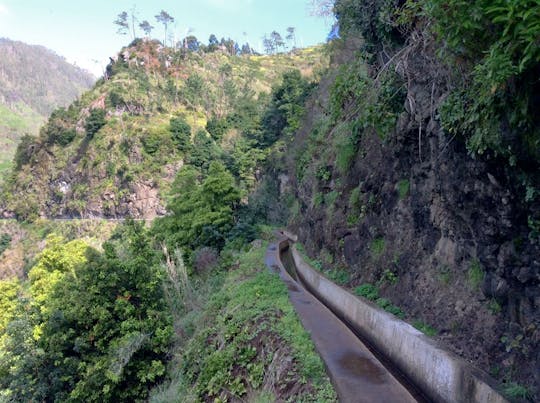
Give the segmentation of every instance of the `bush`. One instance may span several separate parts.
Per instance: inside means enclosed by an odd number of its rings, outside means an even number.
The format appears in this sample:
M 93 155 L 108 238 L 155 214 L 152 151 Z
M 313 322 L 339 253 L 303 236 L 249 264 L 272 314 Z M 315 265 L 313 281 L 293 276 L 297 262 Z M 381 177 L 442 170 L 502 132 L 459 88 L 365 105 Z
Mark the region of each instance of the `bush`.
M 153 154 L 157 152 L 163 140 L 163 134 L 158 130 L 153 130 L 143 137 L 142 141 L 144 149 L 148 154 Z
M 37 264 L 30 272 L 32 303 L 23 311 L 25 315 L 12 322 L 18 328 L 11 330 L 2 344 L 8 347 L 1 352 L 0 373 L 0 389 L 9 389 L 13 401 L 143 401 L 149 389 L 165 375 L 166 354 L 172 333 L 171 319 L 166 306 L 162 288 L 163 272 L 159 264 L 159 258 L 146 234 L 143 225 L 130 222 L 118 229 L 109 242 L 103 245 L 104 253 L 94 250 L 78 239 L 63 245 L 58 238 L 49 238 L 52 243 L 43 251 Z
M 38 147 L 37 139 L 30 135 L 23 135 L 17 147 L 16 152 L 14 158 L 15 166 L 16 170 L 21 170 L 22 166 L 28 164 L 36 151 Z
M 219 257 L 218 253 L 215 248 L 207 247 L 202 247 L 204 248 L 197 249 L 194 254 L 194 268 L 196 272 L 200 274 L 208 272 L 211 269 L 216 267 L 219 261 Z
M 376 238 L 371 242 L 370 246 L 370 250 L 372 254 L 373 257 L 377 257 L 381 256 L 385 249 L 385 242 L 384 238 Z
M 0 236 L 0 256 L 2 255 L 5 250 L 9 248 L 12 239 L 11 236 L 7 233 L 2 233 Z
M 180 117 L 175 117 L 170 120 L 170 127 L 171 137 L 176 146 L 180 151 L 184 152 L 188 150 L 190 145 L 191 139 L 191 126 L 186 122 L 184 118 Z
M 228 119 L 213 117 L 209 119 L 206 125 L 206 129 L 210 134 L 215 141 L 221 140 L 223 136 L 227 131 L 229 127 L 227 120 Z
M 468 280 L 472 287 L 476 289 L 480 284 L 483 281 L 485 273 L 480 263 L 477 259 L 473 259 L 470 264 L 468 274 Z
M 406 1 L 402 0 L 335 0 L 334 11 L 340 23 L 341 31 L 346 34 L 360 34 L 366 41 L 370 49 L 378 49 L 388 43 L 402 43 L 403 39 L 395 22 L 395 11 Z
M 374 301 L 378 299 L 379 297 L 379 292 L 378 288 L 374 285 L 369 283 L 365 283 L 355 288 L 355 290 L 354 290 L 356 294 L 365 298 L 369 300 Z
M 92 138 L 106 123 L 105 117 L 106 113 L 104 109 L 92 109 L 89 115 L 86 120 L 85 125 L 86 134 L 88 138 Z
M 398 191 L 399 199 L 403 199 L 408 196 L 409 192 L 410 186 L 409 180 L 405 179 L 400 181 L 399 181 L 396 186 Z

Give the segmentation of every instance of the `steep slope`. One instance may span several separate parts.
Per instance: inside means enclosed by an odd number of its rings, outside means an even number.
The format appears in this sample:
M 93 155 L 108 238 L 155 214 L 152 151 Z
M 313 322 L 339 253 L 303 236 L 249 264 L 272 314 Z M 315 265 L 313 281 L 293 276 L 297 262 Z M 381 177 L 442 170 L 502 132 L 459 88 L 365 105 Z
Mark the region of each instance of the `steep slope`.
M 9 166 L 20 138 L 26 134 L 37 135 L 39 128 L 45 121 L 47 116 L 57 107 L 66 106 L 92 85 L 96 79 L 89 73 L 70 64 L 63 58 L 51 51 L 41 46 L 29 45 L 22 42 L 10 40 L 6 38 L 0 38 L 0 173 L 0 178 Z
M 537 82 L 538 54 L 523 61 L 520 51 L 506 45 L 506 31 L 481 2 L 473 2 L 485 28 L 500 35 L 477 43 L 471 38 L 469 53 L 464 54 L 454 48 L 441 59 L 441 48 L 452 47 L 452 37 L 457 29 L 467 38 L 466 11 L 452 2 L 451 11 L 425 7 L 425 2 L 345 1 L 335 2 L 345 40 L 334 42 L 334 66 L 308 104 L 310 112 L 282 160 L 286 169 L 274 166 L 268 181 L 290 212 L 289 223 L 318 265 L 351 287 L 448 344 L 450 348 L 503 382 L 510 397 L 530 399 L 539 393 L 540 292 L 539 188 L 539 140 Z M 488 57 L 508 57 L 517 65 L 508 72 Z M 531 6 L 531 15 L 538 15 L 538 6 Z M 448 21 L 445 12 L 457 14 Z M 487 75 L 475 76 L 480 70 Z
M 149 218 L 164 214 L 163 197 L 176 173 L 185 162 L 207 170 L 209 161 L 225 152 L 239 156 L 250 148 L 239 136 L 239 132 L 257 132 L 256 120 L 267 100 L 267 94 L 283 72 L 298 68 L 309 77 L 325 62 L 319 49 L 308 49 L 290 55 L 263 56 L 229 56 L 222 52 L 203 53 L 163 48 L 157 41 L 137 40 L 132 46 L 123 50 L 107 69 L 107 77 L 99 81 L 94 88 L 67 109 L 55 112 L 37 139 L 24 142 L 17 153 L 13 178 L 5 187 L 5 208 L 23 218 L 42 216 L 57 217 L 84 216 Z M 255 176 L 255 165 L 244 166 L 233 157 L 231 161 L 247 189 Z

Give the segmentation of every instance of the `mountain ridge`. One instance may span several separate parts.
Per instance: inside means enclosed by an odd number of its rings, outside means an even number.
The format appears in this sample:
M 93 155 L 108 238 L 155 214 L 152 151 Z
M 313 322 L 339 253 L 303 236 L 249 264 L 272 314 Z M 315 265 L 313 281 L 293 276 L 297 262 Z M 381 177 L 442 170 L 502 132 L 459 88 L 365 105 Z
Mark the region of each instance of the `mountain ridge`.
M 0 37 L 0 105 L 0 177 L 11 165 L 11 161 L 18 143 L 24 135 L 37 136 L 40 127 L 53 110 L 62 106 L 66 106 L 76 98 L 95 81 L 95 77 L 80 68 L 69 63 L 61 56 L 41 45 L 30 45 L 20 41 L 16 41 Z

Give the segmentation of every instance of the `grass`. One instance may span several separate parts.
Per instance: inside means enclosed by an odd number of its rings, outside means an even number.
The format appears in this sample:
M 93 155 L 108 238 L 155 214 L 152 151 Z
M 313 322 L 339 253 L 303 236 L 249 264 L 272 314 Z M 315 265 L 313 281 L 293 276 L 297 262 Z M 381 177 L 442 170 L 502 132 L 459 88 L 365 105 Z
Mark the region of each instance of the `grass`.
M 468 273 L 468 279 L 469 283 L 473 289 L 477 289 L 484 278 L 485 273 L 478 259 L 473 259 L 470 263 Z
M 496 299 L 491 299 L 488 304 L 488 310 L 494 315 L 498 314 L 502 311 L 502 307 L 501 306 Z
M 374 238 L 370 244 L 370 249 L 373 257 L 377 258 L 381 256 L 383 253 L 385 249 L 385 239 L 383 238 L 376 238 L 375 240 Z
M 407 197 L 409 194 L 410 189 L 410 185 L 409 180 L 404 179 L 404 180 L 399 181 L 396 186 L 398 191 L 399 199 L 403 199 Z
M 235 269 L 223 273 L 218 287 L 205 287 L 204 285 L 220 274 L 216 273 L 195 288 L 199 295 L 199 301 L 206 301 L 205 306 L 191 317 L 193 329 L 192 336 L 181 340 L 175 353 L 179 358 L 170 370 L 172 375 L 170 381 L 156 389 L 152 394 L 151 402 L 177 401 L 178 396 L 191 395 L 194 401 L 218 401 L 243 400 L 266 402 L 280 399 L 298 402 L 332 402 L 337 400 L 320 358 L 316 352 L 308 334 L 303 328 L 288 298 L 287 288 L 277 275 L 270 272 L 263 265 L 266 244 L 243 253 L 233 253 L 230 257 Z M 292 386 L 298 384 L 292 396 L 286 395 Z M 272 384 L 268 385 L 268 379 L 274 379 Z
M 361 296 L 369 300 L 374 301 L 378 299 L 379 297 L 379 292 L 378 288 L 374 285 L 369 283 L 365 283 L 355 288 L 354 291 L 357 295 Z
M 510 382 L 504 386 L 503 391 L 510 399 L 532 399 L 533 394 L 528 388 L 524 386 L 514 382 Z
M 420 331 L 428 336 L 433 337 L 437 335 L 438 333 L 437 329 L 419 320 L 417 320 L 413 322 L 413 326 Z

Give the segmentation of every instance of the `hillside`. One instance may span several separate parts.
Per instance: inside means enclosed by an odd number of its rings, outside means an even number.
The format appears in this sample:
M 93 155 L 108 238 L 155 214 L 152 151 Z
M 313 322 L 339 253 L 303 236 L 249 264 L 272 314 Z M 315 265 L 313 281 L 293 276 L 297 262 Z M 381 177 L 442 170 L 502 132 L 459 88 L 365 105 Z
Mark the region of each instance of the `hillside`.
M 157 41 L 139 41 L 119 53 L 117 60 L 108 67 L 108 77 L 100 81 L 67 109 L 54 112 L 38 138 L 25 140 L 20 146 L 16 159 L 13 180 L 6 184 L 4 191 L 4 208 L 23 218 L 40 216 L 53 217 L 117 217 L 150 218 L 164 214 L 164 198 L 178 169 L 190 158 L 195 165 L 207 168 L 209 160 L 222 154 L 230 156 L 228 161 L 242 178 L 245 191 L 253 185 L 256 163 L 238 160 L 252 147 L 239 135 L 258 130 L 256 123 L 272 87 L 278 83 L 283 72 L 299 68 L 307 78 L 323 67 L 324 59 L 320 49 L 301 50 L 293 54 L 271 56 L 229 56 L 222 52 L 201 53 L 163 48 Z M 192 139 L 196 152 L 192 155 L 188 149 Z
M 66 106 L 92 85 L 95 79 L 90 73 L 70 64 L 63 58 L 51 51 L 41 46 L 30 45 L 17 41 L 13 41 L 6 38 L 0 38 L 0 171 L 0 178 L 11 164 L 17 145 L 21 137 L 26 134 L 37 136 L 40 127 L 52 111 L 61 106 Z
M 471 2 L 482 27 L 469 23 L 466 3 L 450 2 L 451 15 L 442 2 L 408 2 L 400 9 L 391 2 L 339 0 L 335 4 L 344 40 L 333 42 L 333 66 L 307 104 L 308 113 L 292 143 L 267 180 L 267 187 L 280 196 L 281 210 L 289 210 L 288 225 L 300 238 L 316 265 L 358 292 L 399 314 L 499 380 L 514 398 L 532 399 L 538 393 L 540 325 L 539 285 L 540 225 L 540 138 L 538 88 L 540 55 L 531 38 L 522 37 L 524 26 L 505 25 L 506 6 L 492 9 L 484 2 Z M 540 8 L 525 0 L 515 7 L 523 13 L 530 9 L 531 33 L 540 18 Z M 379 15 L 394 16 L 386 22 L 377 19 Z M 494 33 L 480 41 L 482 30 Z

